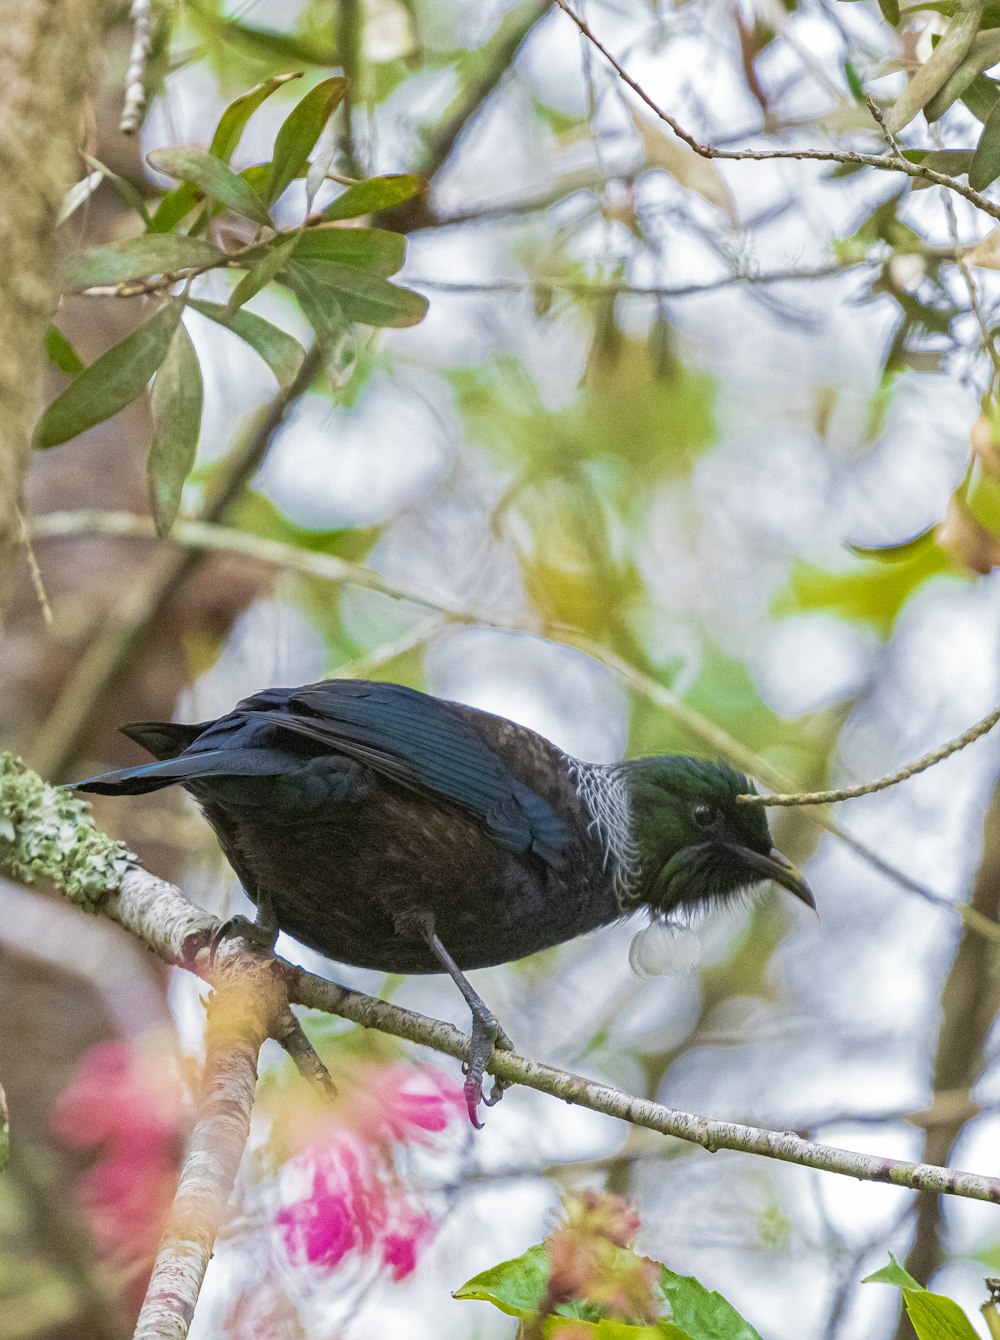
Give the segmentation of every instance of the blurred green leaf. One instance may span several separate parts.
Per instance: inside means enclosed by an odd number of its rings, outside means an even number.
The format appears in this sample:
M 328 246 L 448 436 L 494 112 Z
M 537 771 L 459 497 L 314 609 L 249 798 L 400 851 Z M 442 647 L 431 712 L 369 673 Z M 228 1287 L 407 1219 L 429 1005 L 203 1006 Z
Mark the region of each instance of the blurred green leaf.
M 347 320 L 334 293 L 316 281 L 305 268 L 292 261 L 286 267 L 282 277 L 291 289 L 298 301 L 304 315 L 312 327 L 321 346 L 328 350 L 333 348 L 339 340 Z
M 213 154 L 195 146 L 170 146 L 150 151 L 146 160 L 157 170 L 195 186 L 210 198 L 236 213 L 266 227 L 272 226 L 269 215 L 261 199 L 243 178 Z
M 297 256 L 284 272 L 290 276 L 295 273 L 293 287 L 301 302 L 303 291 L 312 290 L 312 298 L 323 306 L 334 301 L 347 319 L 376 327 L 407 327 L 419 323 L 426 314 L 428 303 L 424 296 L 392 284 L 378 276 L 369 274 L 354 267 L 324 260 L 300 260 Z
M 181 315 L 182 305 L 178 299 L 164 304 L 151 318 L 81 372 L 71 384 L 46 409 L 36 430 L 35 447 L 46 448 L 56 446 L 90 427 L 111 417 L 142 394 L 150 380 L 165 358 Z
M 405 259 L 406 239 L 402 234 L 380 229 L 352 228 L 320 225 L 308 228 L 300 234 L 295 252 L 296 260 L 327 260 L 342 265 L 353 266 L 386 278 L 401 269 Z
M 191 298 L 188 305 L 210 319 L 232 331 L 252 347 L 269 367 L 282 387 L 289 385 L 297 374 L 305 355 L 302 345 L 293 337 L 259 316 L 243 309 L 230 313 L 225 305 Z
M 912 553 L 893 563 L 876 563 L 838 573 L 827 571 L 806 562 L 797 562 L 793 567 L 788 587 L 773 604 L 772 613 L 776 616 L 813 610 L 825 610 L 847 619 L 871 625 L 883 636 L 888 636 L 903 606 L 924 583 L 939 575 L 959 575 L 940 546 L 933 542 L 916 545 Z
M 235 287 L 226 306 L 227 312 L 231 315 L 271 281 L 289 258 L 296 247 L 298 237 L 294 236 L 264 249 L 263 255 L 251 267 Z
M 167 354 L 154 379 L 151 400 L 153 430 L 148 462 L 148 477 L 150 496 L 157 533 L 162 537 L 168 533 L 178 513 L 184 484 L 194 464 L 200 432 L 203 398 L 202 376 L 197 354 L 182 321 L 177 326 Z
M 412 198 L 426 188 L 426 180 L 415 174 L 397 174 L 372 178 L 352 185 L 321 212 L 321 217 L 328 221 L 349 219 L 391 208 Z
M 183 182 L 178 186 L 164 195 L 147 226 L 147 232 L 155 234 L 167 234 L 203 199 L 202 193 L 189 182 Z
M 672 1321 L 695 1340 L 761 1340 L 759 1333 L 719 1293 L 709 1290 L 694 1278 L 677 1275 L 664 1265 L 661 1269 L 661 1287 L 670 1305 Z
M 899 0 L 878 0 L 880 10 L 886 22 L 895 27 L 899 23 L 900 17 L 900 11 Z
M 961 100 L 976 119 L 986 123 L 1000 99 L 1000 85 L 994 80 L 985 75 L 978 75 L 968 86 L 961 96 Z
M 306 94 L 284 121 L 276 136 L 270 178 L 265 198 L 268 205 L 272 205 L 306 166 L 309 156 L 331 115 L 346 95 L 349 81 L 340 75 L 324 80 Z
M 94 171 L 100 172 L 127 208 L 136 210 L 144 224 L 148 225 L 150 218 L 146 200 L 134 182 L 127 177 L 116 172 L 103 162 L 90 154 L 82 151 L 81 156 L 86 164 Z
M 147 233 L 124 241 L 97 246 L 64 258 L 60 268 L 61 287 L 67 292 L 157 275 L 171 274 L 195 268 L 200 269 L 220 263 L 225 259 L 224 252 L 206 240 L 177 234 L 153 234 Z
M 236 18 L 224 17 L 209 13 L 202 6 L 189 3 L 188 7 L 197 15 L 200 24 L 216 39 L 256 59 L 270 63 L 285 61 L 323 67 L 335 66 L 340 62 L 334 44 L 278 30 L 253 27 Z
M 50 325 L 47 329 L 45 339 L 46 356 L 53 365 L 66 374 L 74 377 L 84 370 L 85 365 L 68 339 L 56 326 Z
M 1000 174 L 1000 100 L 990 113 L 985 123 L 968 172 L 969 185 L 975 190 L 984 191 Z
M 264 81 L 234 100 L 224 111 L 218 123 L 208 151 L 225 162 L 229 163 L 242 135 L 244 129 L 252 114 L 279 88 L 291 81 L 301 77 L 300 71 L 275 76 Z

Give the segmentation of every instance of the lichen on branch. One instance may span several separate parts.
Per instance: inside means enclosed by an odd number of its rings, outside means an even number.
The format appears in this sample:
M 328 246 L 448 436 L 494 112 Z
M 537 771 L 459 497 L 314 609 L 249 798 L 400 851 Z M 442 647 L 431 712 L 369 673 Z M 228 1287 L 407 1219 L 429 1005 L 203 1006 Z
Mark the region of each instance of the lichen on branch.
M 27 884 L 48 880 L 73 901 L 89 910 L 96 910 L 107 895 L 118 890 L 130 864 L 136 859 L 124 844 L 100 832 L 94 824 L 88 802 L 59 787 L 48 784 L 12 754 L 0 750 L 0 873 Z

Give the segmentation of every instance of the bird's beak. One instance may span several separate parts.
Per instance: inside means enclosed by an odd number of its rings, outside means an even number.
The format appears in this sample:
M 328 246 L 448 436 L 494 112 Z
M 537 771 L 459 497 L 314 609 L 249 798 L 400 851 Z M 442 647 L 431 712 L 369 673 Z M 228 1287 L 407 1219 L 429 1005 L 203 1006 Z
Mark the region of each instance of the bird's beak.
M 756 872 L 763 879 L 769 879 L 780 885 L 815 911 L 816 905 L 814 895 L 799 869 L 774 847 L 766 856 L 747 847 L 737 846 L 732 849 L 737 853 L 744 864 Z

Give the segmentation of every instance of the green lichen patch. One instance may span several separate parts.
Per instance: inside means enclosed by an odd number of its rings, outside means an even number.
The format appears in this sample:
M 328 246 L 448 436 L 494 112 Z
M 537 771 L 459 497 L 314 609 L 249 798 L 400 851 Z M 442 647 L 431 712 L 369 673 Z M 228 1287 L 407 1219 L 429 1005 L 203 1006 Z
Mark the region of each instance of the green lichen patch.
M 48 879 L 72 900 L 94 910 L 106 894 L 117 890 L 134 855 L 124 844 L 105 835 L 95 827 L 88 802 L 59 787 L 47 784 L 15 756 L 0 750 L 0 872 L 24 884 Z

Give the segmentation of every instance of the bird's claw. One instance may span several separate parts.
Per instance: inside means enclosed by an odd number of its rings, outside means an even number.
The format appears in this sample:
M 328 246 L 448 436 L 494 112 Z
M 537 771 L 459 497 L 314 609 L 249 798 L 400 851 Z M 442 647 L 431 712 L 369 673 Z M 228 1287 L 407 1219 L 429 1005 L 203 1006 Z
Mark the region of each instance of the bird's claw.
M 229 938 L 242 938 L 252 947 L 263 952 L 273 952 L 279 930 L 237 914 L 228 918 L 221 923 L 213 935 L 209 945 L 209 966 L 214 970 L 218 953 L 223 942 Z
M 469 1061 L 463 1062 L 462 1071 L 465 1076 L 464 1091 L 471 1124 L 477 1129 L 482 1129 L 484 1124 L 479 1117 L 479 1106 L 493 1107 L 500 1100 L 507 1086 L 501 1079 L 494 1077 L 491 1091 L 488 1097 L 482 1089 L 486 1068 L 495 1050 L 513 1050 L 513 1042 L 492 1016 L 482 1017 L 476 1015 L 473 1019 Z

